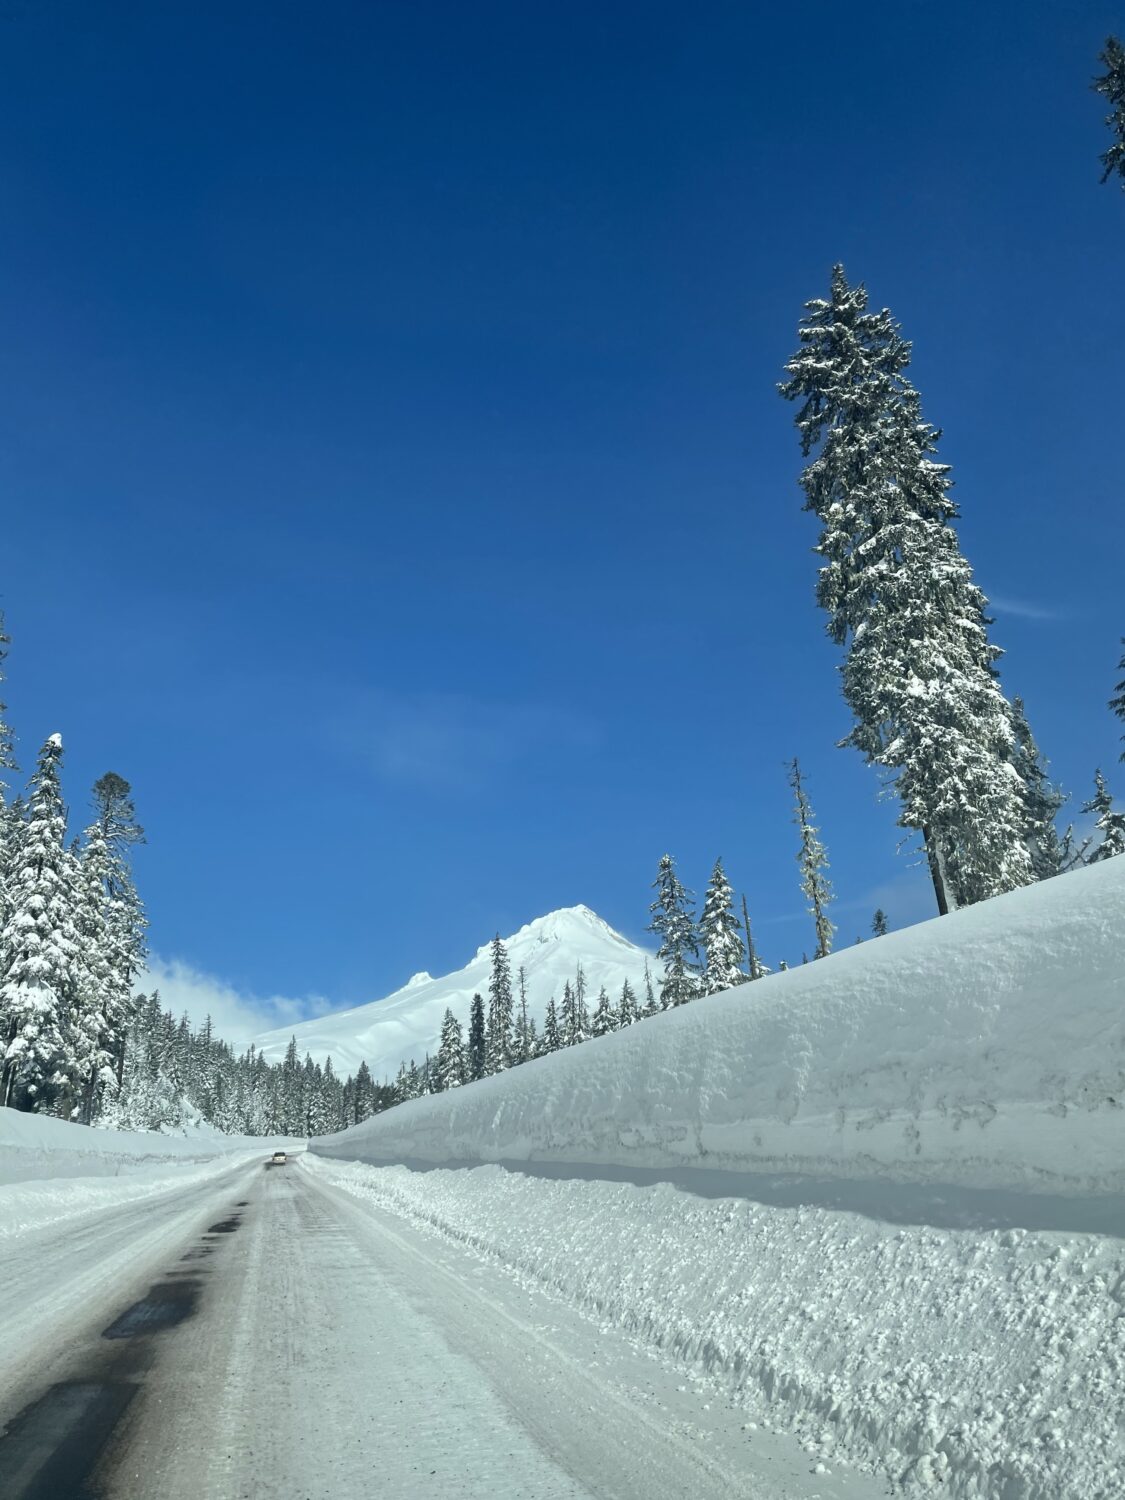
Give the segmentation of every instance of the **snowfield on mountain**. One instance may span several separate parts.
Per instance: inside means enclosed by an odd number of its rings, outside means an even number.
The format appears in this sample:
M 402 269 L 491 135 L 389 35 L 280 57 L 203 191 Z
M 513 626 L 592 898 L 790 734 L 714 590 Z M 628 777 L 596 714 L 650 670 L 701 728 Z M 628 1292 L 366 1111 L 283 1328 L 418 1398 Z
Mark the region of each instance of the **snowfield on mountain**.
M 472 996 L 477 992 L 487 999 L 490 970 L 490 944 L 483 944 L 465 967 L 439 979 L 422 972 L 384 999 L 260 1035 L 254 1042 L 269 1062 L 280 1062 L 294 1034 L 300 1059 L 308 1054 L 321 1063 L 330 1055 L 338 1077 L 354 1072 L 365 1059 L 374 1078 L 394 1077 L 401 1064 L 437 1055 L 444 1011 L 449 1008 L 467 1029 Z M 645 960 L 651 964 L 655 982 L 658 967 L 652 954 L 630 942 L 583 904 L 557 910 L 526 924 L 505 941 L 514 986 L 521 965 L 526 975 L 529 1015 L 540 1024 L 551 996 L 561 1002 L 565 982 L 573 983 L 579 963 L 586 977 L 588 1004 L 604 985 L 615 1004 L 626 979 L 643 1000 Z

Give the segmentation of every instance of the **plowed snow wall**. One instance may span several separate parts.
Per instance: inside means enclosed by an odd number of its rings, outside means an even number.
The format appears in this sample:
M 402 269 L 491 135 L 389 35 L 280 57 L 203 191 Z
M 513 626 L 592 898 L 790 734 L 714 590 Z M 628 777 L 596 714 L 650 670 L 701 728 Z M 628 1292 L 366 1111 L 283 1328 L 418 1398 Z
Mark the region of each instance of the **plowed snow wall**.
M 457 1090 L 404 1104 L 342 1134 L 309 1142 L 314 1153 L 375 1163 L 551 1162 L 669 1169 L 699 1167 L 738 1172 L 793 1172 L 1075 1192 L 1125 1189 L 1125 858 L 1118 858 L 834 954 L 827 959 L 725 992 Z

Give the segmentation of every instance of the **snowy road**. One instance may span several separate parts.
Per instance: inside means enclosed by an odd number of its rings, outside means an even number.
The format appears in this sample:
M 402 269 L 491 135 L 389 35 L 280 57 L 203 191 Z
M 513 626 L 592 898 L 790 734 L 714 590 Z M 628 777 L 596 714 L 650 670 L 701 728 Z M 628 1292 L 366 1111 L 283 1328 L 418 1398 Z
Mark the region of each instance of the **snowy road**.
M 202 1187 L 98 1215 L 66 1230 L 23 1237 L 6 1261 L 0 1308 L 5 1334 L 0 1362 L 0 1466 L 5 1500 L 147 1500 L 151 1497 L 396 1497 L 647 1497 L 860 1500 L 883 1492 L 848 1475 L 812 1475 L 807 1456 L 779 1436 L 744 1431 L 740 1412 L 718 1408 L 626 1343 L 543 1296 L 491 1277 L 473 1257 L 324 1182 L 298 1162 L 270 1169 L 259 1160 L 224 1170 Z

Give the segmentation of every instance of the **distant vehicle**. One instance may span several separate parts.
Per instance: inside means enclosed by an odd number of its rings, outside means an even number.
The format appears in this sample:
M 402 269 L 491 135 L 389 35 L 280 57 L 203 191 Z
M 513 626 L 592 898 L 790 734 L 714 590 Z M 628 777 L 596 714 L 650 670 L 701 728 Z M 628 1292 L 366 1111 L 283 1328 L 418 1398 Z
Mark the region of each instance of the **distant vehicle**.
M 271 1158 L 271 1165 L 284 1165 L 287 1161 L 287 1154 L 282 1149 L 274 1152 Z

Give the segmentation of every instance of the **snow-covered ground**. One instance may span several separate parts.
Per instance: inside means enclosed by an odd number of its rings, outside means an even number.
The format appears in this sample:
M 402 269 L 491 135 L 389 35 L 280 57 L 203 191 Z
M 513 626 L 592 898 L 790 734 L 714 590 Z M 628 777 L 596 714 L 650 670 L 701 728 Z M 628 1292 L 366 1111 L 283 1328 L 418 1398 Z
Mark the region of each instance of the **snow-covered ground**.
M 471 1248 L 496 1270 L 546 1287 L 747 1405 L 752 1420 L 794 1426 L 827 1467 L 845 1455 L 920 1488 L 996 1500 L 1107 1500 L 1125 1493 L 1125 1223 L 1120 1196 L 1125 1177 L 1125 861 L 1110 861 L 696 1004 L 449 1095 L 411 1102 L 340 1136 L 311 1143 L 332 1182 Z
M 461 970 L 436 978 L 425 972 L 414 975 L 406 985 L 383 999 L 260 1035 L 254 1041 L 269 1062 L 282 1061 L 291 1036 L 296 1036 L 299 1055 L 310 1054 L 318 1062 L 331 1055 L 337 1075 L 352 1074 L 365 1059 L 375 1079 L 395 1076 L 401 1063 L 422 1062 L 428 1053 L 436 1056 L 444 1012 L 449 1007 L 467 1029 L 473 993 L 487 997 L 491 965 L 490 943 L 484 943 Z M 588 1004 L 592 1005 L 603 984 L 616 1004 L 626 978 L 643 1002 L 645 962 L 653 957 L 624 937 L 587 907 L 580 905 L 553 912 L 527 923 L 505 941 L 514 986 L 521 966 L 526 975 L 529 1015 L 540 1025 L 550 998 L 561 1001 L 565 982 L 573 981 L 580 963 L 586 976 Z

